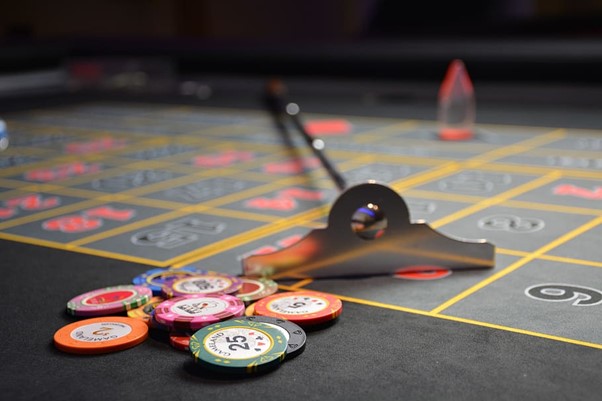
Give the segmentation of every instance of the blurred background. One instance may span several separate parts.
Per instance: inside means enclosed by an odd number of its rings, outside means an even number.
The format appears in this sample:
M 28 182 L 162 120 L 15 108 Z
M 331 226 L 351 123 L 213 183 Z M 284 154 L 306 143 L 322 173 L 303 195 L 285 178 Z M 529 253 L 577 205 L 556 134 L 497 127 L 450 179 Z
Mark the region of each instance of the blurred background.
M 432 101 L 450 60 L 457 58 L 463 59 L 475 83 L 478 99 L 491 102 L 515 99 L 521 102 L 570 103 L 577 106 L 598 106 L 602 100 L 602 0 L 509 0 L 440 2 L 432 1 L 352 0 L 257 1 L 179 0 L 58 0 L 47 2 L 22 0 L 3 4 L 0 16 L 0 98 L 61 91 L 72 92 L 83 90 L 120 91 L 141 94 L 176 94 L 200 101 L 211 99 L 219 103 L 220 95 L 241 94 L 241 99 L 258 91 L 265 76 L 283 76 L 297 95 L 323 95 L 330 104 L 353 98 L 368 105 Z

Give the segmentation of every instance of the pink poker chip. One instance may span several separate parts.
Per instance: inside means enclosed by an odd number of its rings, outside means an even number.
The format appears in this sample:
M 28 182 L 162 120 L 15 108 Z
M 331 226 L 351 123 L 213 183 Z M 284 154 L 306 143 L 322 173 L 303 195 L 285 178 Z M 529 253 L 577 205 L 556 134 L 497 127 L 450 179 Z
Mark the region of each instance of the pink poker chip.
M 156 321 L 174 330 L 184 331 L 197 330 L 206 326 L 212 324 L 234 317 L 238 317 L 243 315 L 245 310 L 244 302 L 234 296 L 224 294 L 218 295 L 195 294 L 173 298 L 165 301 L 157 306 L 154 311 L 154 316 Z
M 152 298 L 152 290 L 146 286 L 128 285 L 120 285 L 95 290 L 79 295 L 68 302 L 67 307 L 67 313 L 78 316 L 100 316 L 113 314 L 127 311 L 131 309 L 139 307 L 147 303 Z

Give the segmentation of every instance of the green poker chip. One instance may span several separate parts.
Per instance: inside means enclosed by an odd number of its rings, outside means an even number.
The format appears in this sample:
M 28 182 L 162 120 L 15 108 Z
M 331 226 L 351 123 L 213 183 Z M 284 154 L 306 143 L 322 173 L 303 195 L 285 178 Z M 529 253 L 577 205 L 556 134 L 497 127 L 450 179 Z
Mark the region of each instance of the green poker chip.
M 282 332 L 274 327 L 263 323 L 240 319 L 231 319 L 226 321 L 214 324 L 203 328 L 191 336 L 189 348 L 197 364 L 214 371 L 236 374 L 252 374 L 272 369 L 278 366 L 285 358 L 288 342 Z

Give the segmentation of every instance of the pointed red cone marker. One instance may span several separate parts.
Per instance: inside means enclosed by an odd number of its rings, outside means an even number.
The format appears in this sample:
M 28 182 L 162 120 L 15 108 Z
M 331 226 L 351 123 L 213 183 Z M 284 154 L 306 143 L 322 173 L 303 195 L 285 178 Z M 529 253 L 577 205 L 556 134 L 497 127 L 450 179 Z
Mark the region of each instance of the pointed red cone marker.
M 462 61 L 457 59 L 452 61 L 447 71 L 439 91 L 438 100 L 438 109 L 439 137 L 442 140 L 453 141 L 459 141 L 472 139 L 474 135 L 475 115 L 475 102 L 473 85 L 464 65 Z

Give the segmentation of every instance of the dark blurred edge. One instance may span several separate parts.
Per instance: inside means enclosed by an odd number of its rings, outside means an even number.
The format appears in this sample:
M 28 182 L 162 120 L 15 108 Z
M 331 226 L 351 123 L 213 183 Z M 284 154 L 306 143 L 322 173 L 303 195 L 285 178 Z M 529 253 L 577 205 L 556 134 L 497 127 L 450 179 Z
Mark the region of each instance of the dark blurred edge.
M 206 41 L 179 39 L 161 39 L 149 40 L 121 39 L 117 40 L 88 38 L 71 40 L 41 40 L 21 44 L 16 43 L 2 45 L 0 55 L 0 73 L 49 68 L 60 65 L 66 58 L 89 57 L 164 57 L 173 60 L 180 74 L 208 73 L 213 74 L 303 76 L 383 80 L 440 80 L 448 63 L 456 57 L 464 60 L 474 80 L 493 81 L 588 83 L 602 83 L 602 39 L 518 39 L 426 39 L 404 40 L 370 40 L 321 43 L 292 42 L 287 44 L 267 44 L 262 42 Z
M 5 45 L 0 53 L 0 110 L 4 111 L 62 104 L 86 100 L 131 100 L 148 102 L 183 103 L 222 107 L 263 108 L 262 97 L 266 79 L 276 76 L 285 78 L 292 97 L 309 112 L 429 119 L 435 118 L 437 90 L 450 61 L 455 58 L 463 59 L 475 84 L 479 122 L 594 128 L 601 128 L 600 107 L 602 103 L 602 42 L 594 39 L 531 39 L 516 38 L 377 40 L 273 44 L 267 42 L 170 39 L 123 39 L 117 40 L 85 38 L 66 40 L 43 40 Z M 166 91 L 158 91 L 150 87 L 121 88 L 115 91 L 73 90 L 67 65 L 75 60 L 88 60 L 129 65 L 128 59 L 143 65 L 149 61 L 169 66 L 170 74 L 165 81 L 172 84 L 160 85 Z M 51 77 L 43 85 L 3 96 L 3 81 L 14 88 L 19 79 L 30 82 L 27 74 Z M 202 87 L 207 96 L 183 95 L 182 85 L 191 82 Z M 148 82 L 153 83 L 164 78 L 150 74 Z

